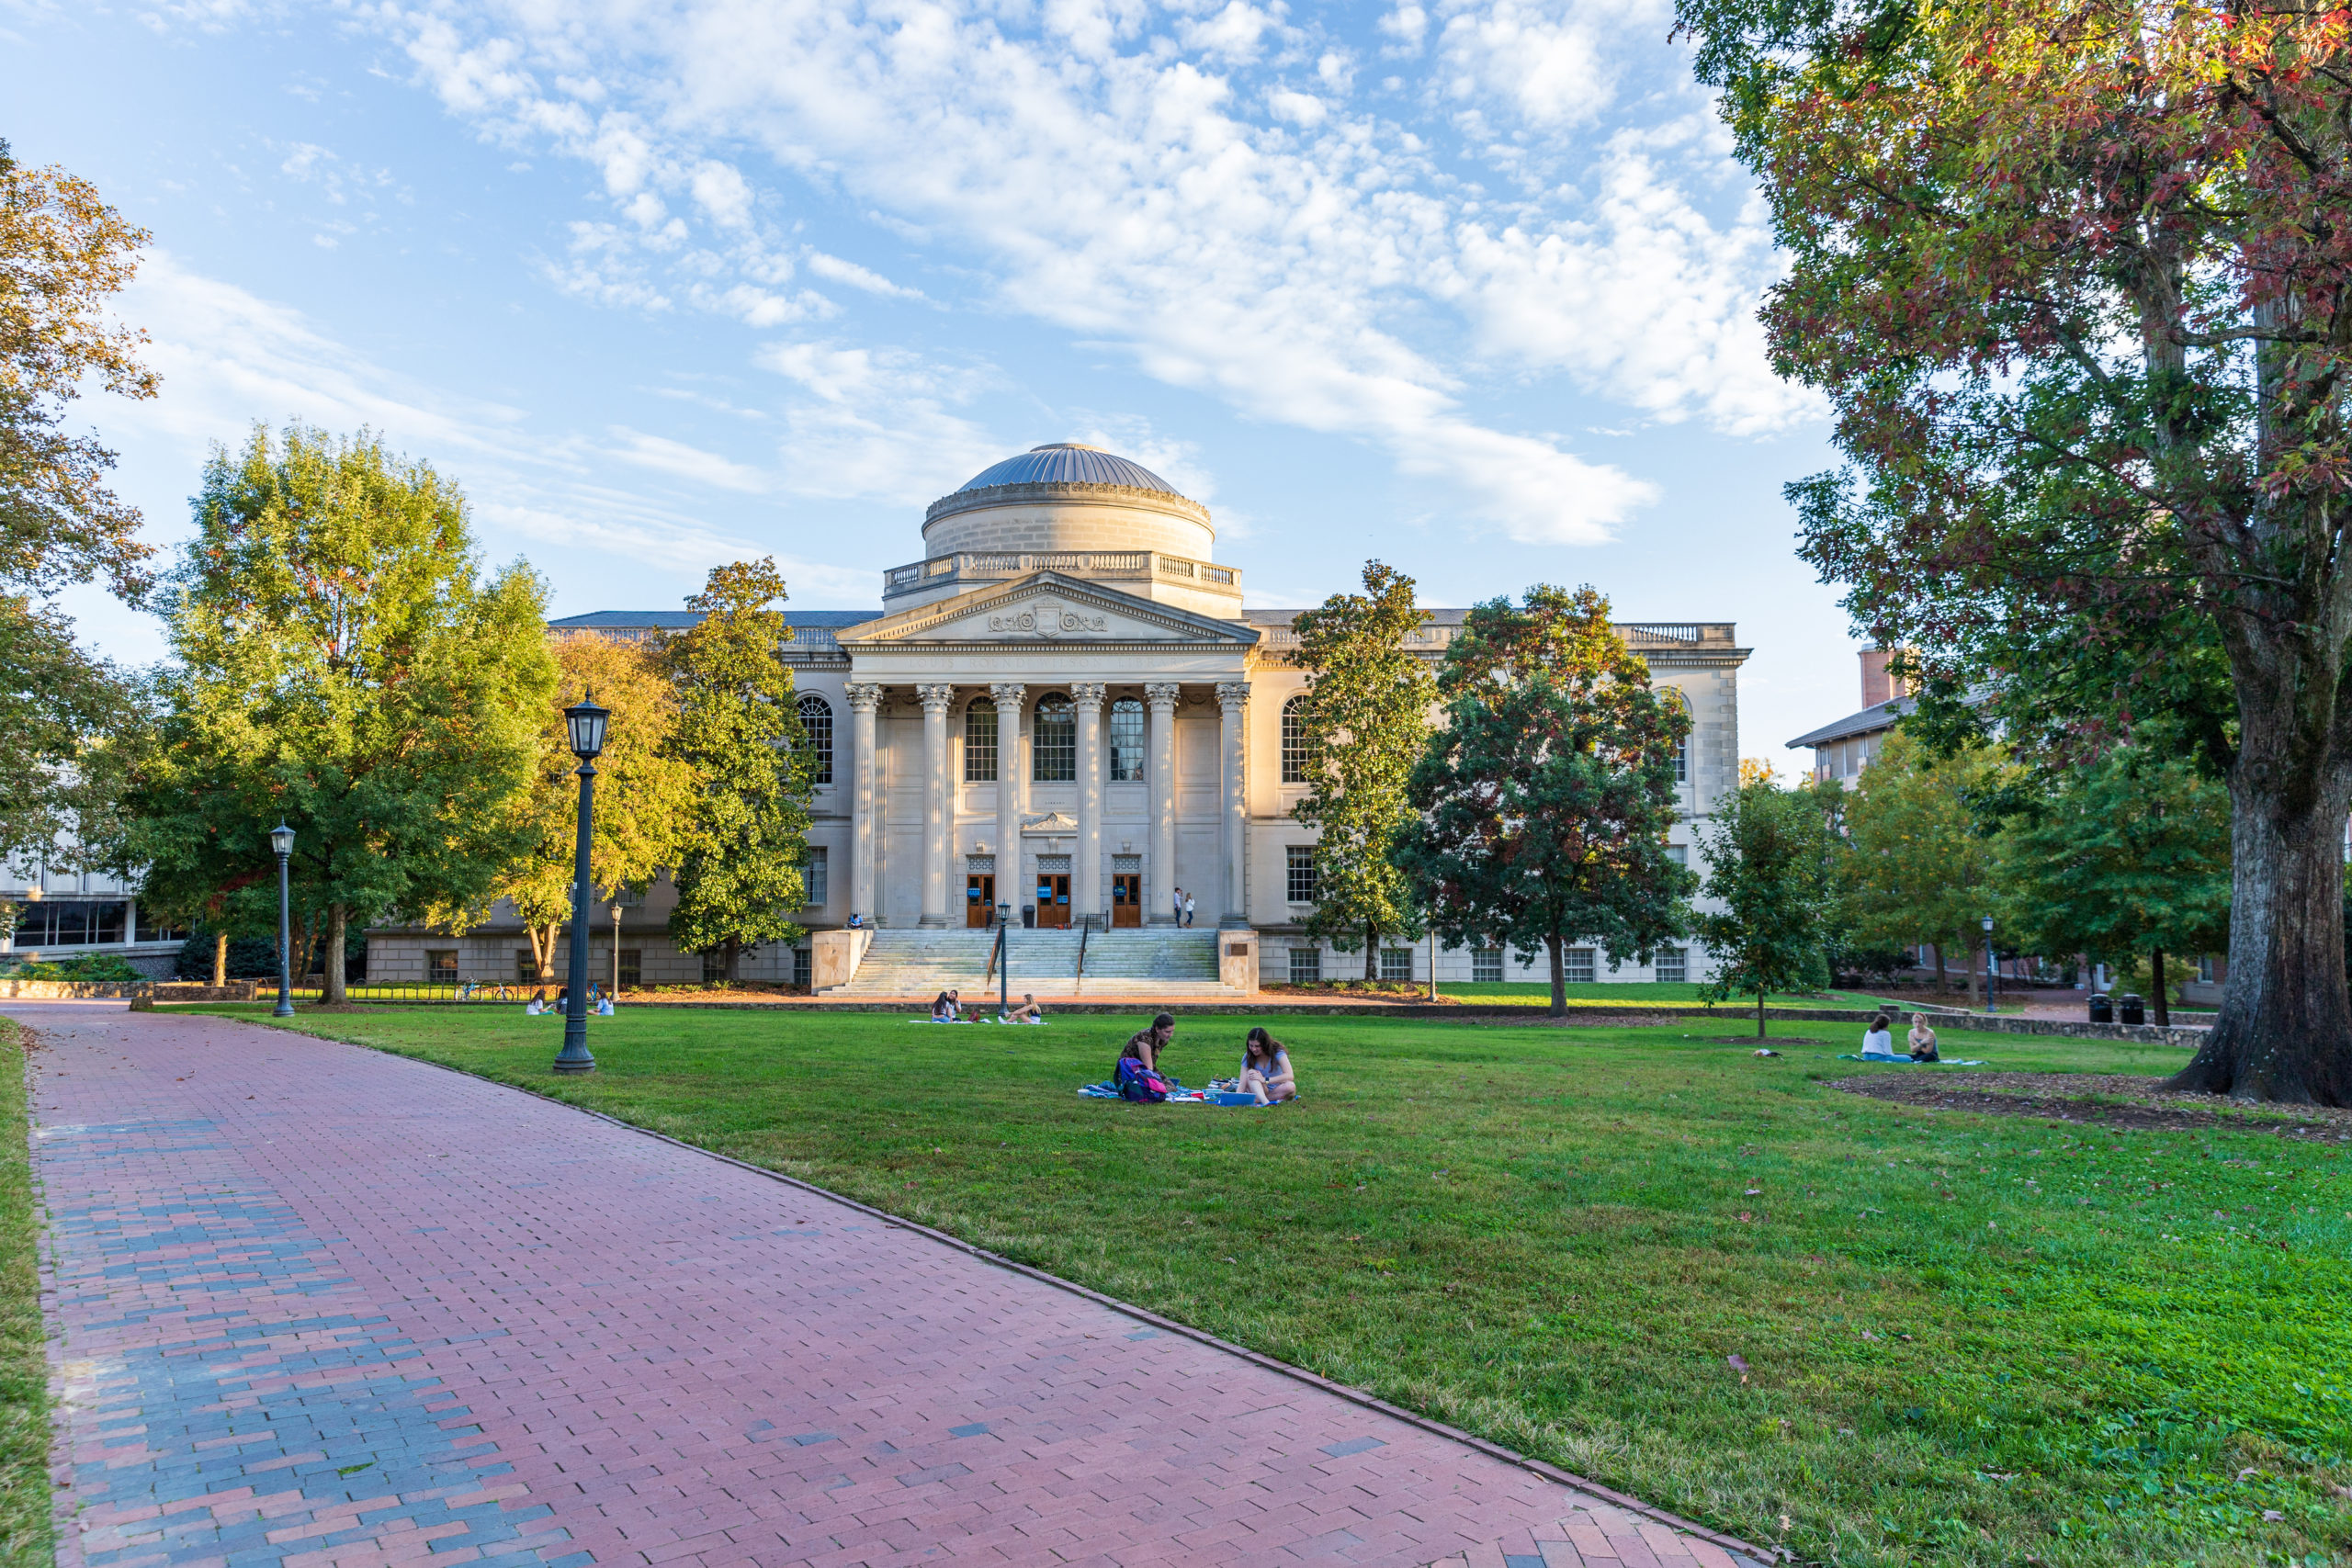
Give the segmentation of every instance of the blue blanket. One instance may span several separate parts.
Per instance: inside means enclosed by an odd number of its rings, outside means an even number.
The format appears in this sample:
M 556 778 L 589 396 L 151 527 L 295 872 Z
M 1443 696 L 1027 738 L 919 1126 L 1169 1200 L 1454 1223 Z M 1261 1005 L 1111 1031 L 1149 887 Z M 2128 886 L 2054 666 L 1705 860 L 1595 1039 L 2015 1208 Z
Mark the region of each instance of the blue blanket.
M 1974 1059 L 1944 1059 L 1931 1062 L 1915 1061 L 1906 1056 L 1884 1057 L 1841 1054 L 1836 1059 L 1854 1061 L 1865 1061 L 1883 1065 L 1921 1066 L 1978 1066 L 1990 1065 L 1988 1061 Z

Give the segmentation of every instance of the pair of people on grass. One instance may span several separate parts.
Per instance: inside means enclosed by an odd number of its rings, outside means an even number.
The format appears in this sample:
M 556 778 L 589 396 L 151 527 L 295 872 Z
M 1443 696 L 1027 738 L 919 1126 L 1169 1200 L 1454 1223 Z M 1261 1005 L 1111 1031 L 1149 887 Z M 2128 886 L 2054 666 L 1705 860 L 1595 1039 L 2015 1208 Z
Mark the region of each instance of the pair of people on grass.
M 1238 1085 L 1241 1091 L 1251 1094 L 1258 1103 L 1268 1104 L 1295 1098 L 1297 1092 L 1296 1077 L 1286 1050 L 1262 1027 L 1252 1027 L 1245 1040 L 1245 1053 Z M 1165 1078 L 1162 1058 L 1172 1039 L 1175 1023 L 1171 1015 L 1164 1012 L 1157 1015 L 1148 1028 L 1136 1033 L 1126 1044 L 1114 1077 L 1122 1082 L 1141 1073 Z
M 1907 1036 L 1908 1058 L 1899 1058 L 1894 1055 L 1890 1019 L 1882 1013 L 1873 1017 L 1866 1032 L 1861 1056 L 1866 1060 L 1908 1060 L 1916 1062 L 1939 1062 L 1937 1033 L 1928 1025 L 1924 1014 L 1913 1013 Z
M 960 994 L 956 989 L 943 990 L 935 998 L 931 1010 L 931 1020 L 934 1022 L 963 1022 Z

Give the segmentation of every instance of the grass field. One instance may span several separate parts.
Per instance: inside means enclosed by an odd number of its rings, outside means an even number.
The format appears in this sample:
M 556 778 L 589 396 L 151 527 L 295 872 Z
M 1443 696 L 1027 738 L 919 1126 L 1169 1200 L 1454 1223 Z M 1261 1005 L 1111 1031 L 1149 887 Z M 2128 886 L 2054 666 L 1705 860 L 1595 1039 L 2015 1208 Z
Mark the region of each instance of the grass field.
M 1832 1091 L 1823 1080 L 1871 1070 L 1790 1039 L 1777 1059 L 1706 1040 L 1692 1020 L 1645 1030 L 1310 1017 L 1281 1020 L 1309 1098 L 1271 1111 L 1133 1106 L 1079 1099 L 1138 1021 L 1072 1017 L 1045 1030 L 945 1029 L 875 1016 L 639 1011 L 595 1022 L 596 1075 L 555 1079 L 556 1021 L 427 1009 L 298 1018 L 295 1024 L 526 1086 L 822 1184 L 1392 1399 L 1812 1562 L 2319 1564 L 2352 1556 L 2352 1314 L 2346 1313 L 2352 1192 L 2344 1148 L 2245 1131 L 2115 1133 L 2049 1121 L 1916 1110 Z M 2157 1073 L 2181 1059 L 2161 1046 L 1946 1032 L 1945 1048 L 2007 1070 Z M 1169 1062 L 1190 1082 L 1232 1071 L 1245 1019 L 1185 1020 Z
M 21 1037 L 14 1021 L 0 1017 L 0 1568 L 48 1568 L 54 1557 L 49 1466 L 50 1430 L 45 1331 L 39 1300 L 38 1225 L 28 1155 L 25 1065 Z
M 1689 1007 L 1705 1004 L 1700 983 L 1597 982 L 1565 985 L 1566 998 L 1572 1007 L 1621 1010 L 1644 1007 Z M 1442 996 L 1489 1004 L 1548 1006 L 1551 989 L 1546 982 L 1456 982 L 1441 980 L 1439 988 Z M 1837 991 L 1813 996 L 1775 995 L 1768 998 L 1768 1007 L 1867 1009 L 1879 1005 L 1869 993 Z M 1752 1017 L 1754 999 L 1747 997 L 1715 1004 L 1718 1009 L 1735 1014 L 1746 1011 Z M 1285 987 L 1279 999 L 1291 1000 L 1295 997 Z M 1310 994 L 1304 987 L 1297 995 Z

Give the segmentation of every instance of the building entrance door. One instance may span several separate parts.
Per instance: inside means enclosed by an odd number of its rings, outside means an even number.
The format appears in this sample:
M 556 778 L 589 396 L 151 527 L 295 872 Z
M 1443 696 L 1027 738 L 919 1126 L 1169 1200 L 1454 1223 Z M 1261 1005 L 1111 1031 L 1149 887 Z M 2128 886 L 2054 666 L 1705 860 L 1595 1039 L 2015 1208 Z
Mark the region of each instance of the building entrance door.
M 982 928 L 992 924 L 994 901 L 994 876 L 990 874 L 968 874 L 967 878 L 967 927 Z
M 1140 873 L 1114 873 L 1112 879 L 1112 897 L 1111 923 L 1114 928 L 1141 927 L 1142 923 L 1142 876 Z
M 1070 878 L 1069 874 L 1040 873 L 1037 878 L 1037 926 L 1065 929 L 1070 925 Z

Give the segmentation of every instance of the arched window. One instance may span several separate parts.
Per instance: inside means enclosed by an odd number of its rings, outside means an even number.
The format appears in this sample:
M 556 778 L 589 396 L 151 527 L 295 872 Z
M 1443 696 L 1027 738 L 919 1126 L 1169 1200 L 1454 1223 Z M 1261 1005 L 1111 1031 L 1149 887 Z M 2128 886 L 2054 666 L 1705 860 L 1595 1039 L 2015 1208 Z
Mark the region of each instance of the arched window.
M 1312 744 L 1306 728 L 1306 716 L 1309 697 L 1303 693 L 1288 700 L 1282 710 L 1281 755 L 1282 782 L 1285 784 L 1312 783 L 1321 762 L 1319 748 Z
M 965 728 L 965 781 L 970 783 L 994 783 L 999 777 L 999 715 L 993 700 L 983 697 L 974 701 L 967 708 Z
M 1033 780 L 1039 782 L 1073 782 L 1076 777 L 1075 712 L 1067 695 L 1057 694 L 1041 699 L 1035 711 L 1032 739 Z
M 798 715 L 807 737 L 814 769 L 813 784 L 829 786 L 832 782 L 833 745 L 833 712 L 826 699 L 815 693 L 801 696 L 797 705 Z
M 1144 777 L 1145 716 L 1141 703 L 1133 699 L 1119 699 L 1112 704 L 1109 727 L 1110 779 L 1114 782 L 1141 781 Z

